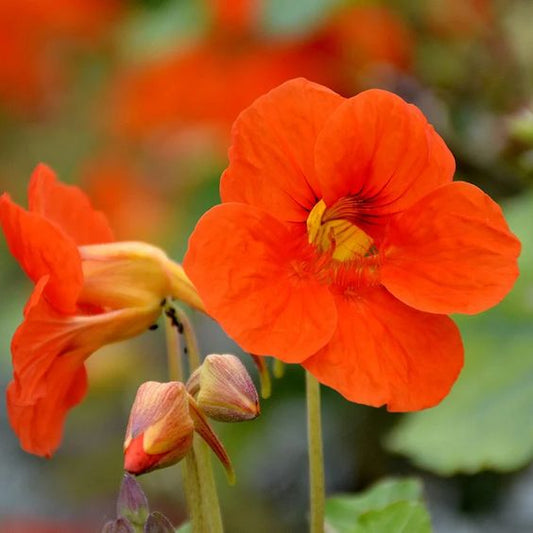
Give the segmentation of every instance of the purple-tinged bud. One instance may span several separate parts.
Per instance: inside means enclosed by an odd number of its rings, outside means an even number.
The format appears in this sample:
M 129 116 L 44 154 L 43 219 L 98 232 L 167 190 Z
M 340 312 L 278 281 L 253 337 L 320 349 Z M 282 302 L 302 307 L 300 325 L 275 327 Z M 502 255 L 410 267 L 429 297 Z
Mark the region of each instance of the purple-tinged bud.
M 174 464 L 183 458 L 192 446 L 194 430 L 193 420 L 189 414 L 188 395 L 184 385 L 179 382 L 160 383 L 150 381 L 142 384 L 139 388 L 129 418 L 124 445 L 124 469 L 133 474 L 137 475 Z
M 139 484 L 131 474 L 125 474 L 123 479 L 121 485 L 117 502 L 117 515 L 128 520 L 134 525 L 142 526 L 145 522 L 149 513 L 149 508 L 147 499 Z
M 128 520 L 124 518 L 120 518 L 108 522 L 104 525 L 101 533 L 135 533 L 135 530 Z
M 147 521 L 144 525 L 144 533 L 174 533 L 175 530 L 168 518 L 160 512 L 152 512 L 148 517 Z
M 187 384 L 187 388 L 191 395 L 197 394 L 196 401 L 199 408 L 209 417 L 215 420 L 226 422 L 237 422 L 254 419 L 259 415 L 260 411 L 258 395 L 254 385 L 246 369 L 242 363 L 236 356 L 229 354 L 211 354 L 206 357 L 202 364 L 193 374 Z

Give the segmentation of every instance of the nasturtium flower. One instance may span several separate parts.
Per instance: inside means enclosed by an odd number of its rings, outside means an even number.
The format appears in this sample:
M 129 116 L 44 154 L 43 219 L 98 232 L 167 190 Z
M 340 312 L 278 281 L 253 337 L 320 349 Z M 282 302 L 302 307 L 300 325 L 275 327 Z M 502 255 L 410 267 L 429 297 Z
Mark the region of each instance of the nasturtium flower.
M 353 401 L 374 406 L 386 405 L 393 411 L 419 410 L 436 404 L 448 393 L 463 365 L 463 347 L 458 329 L 447 315 L 451 313 L 478 313 L 496 304 L 508 293 L 518 274 L 517 259 L 521 245 L 509 229 L 498 205 L 473 184 L 452 181 L 455 169 L 454 157 L 420 111 L 394 94 L 381 90 L 369 90 L 347 99 L 305 79 L 296 79 L 286 83 L 260 98 L 240 115 L 234 126 L 228 166 L 221 179 L 222 204 L 211 209 L 200 220 L 191 237 L 183 266 L 203 298 L 208 313 L 247 351 L 260 355 L 271 355 L 287 363 L 300 363 L 320 381 Z
M 50 456 L 59 444 L 67 411 L 82 400 L 87 390 L 87 378 L 84 360 L 101 346 L 137 335 L 149 328 L 158 318 L 162 309 L 162 300 L 168 297 L 177 298 L 197 308 L 202 308 L 202 303 L 180 265 L 172 261 L 158 248 L 142 242 L 113 242 L 112 233 L 103 214 L 94 210 L 81 190 L 58 182 L 52 170 L 40 164 L 33 173 L 29 187 L 29 211 L 16 205 L 5 192 L 0 198 L 0 222 L 11 252 L 36 286 L 24 310 L 24 320 L 15 333 L 11 344 L 14 373 L 14 377 L 7 390 L 7 405 L 10 422 L 25 450 L 38 455 Z

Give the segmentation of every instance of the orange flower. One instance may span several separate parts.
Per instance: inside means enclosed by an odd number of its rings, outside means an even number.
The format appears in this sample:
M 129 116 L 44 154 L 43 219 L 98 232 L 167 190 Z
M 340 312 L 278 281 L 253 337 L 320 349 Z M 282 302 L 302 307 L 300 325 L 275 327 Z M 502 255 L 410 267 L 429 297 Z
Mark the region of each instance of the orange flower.
M 82 400 L 88 387 L 84 360 L 101 346 L 140 334 L 156 321 L 161 311 L 161 300 L 168 296 L 175 297 L 201 309 L 202 304 L 180 265 L 173 262 L 159 249 L 148 244 L 136 242 L 114 242 L 105 216 L 93 210 L 87 198 L 78 188 L 58 183 L 53 172 L 42 164 L 33 173 L 29 188 L 29 212 L 13 203 L 7 194 L 0 196 L 0 221 L 10 250 L 27 274 L 37 284 L 24 311 L 24 320 L 15 333 L 12 343 L 14 378 L 7 389 L 7 404 L 10 421 L 25 450 L 39 455 L 50 456 L 59 445 L 64 419 L 68 410 Z
M 135 139 L 148 138 L 153 135 L 181 129 L 196 129 L 217 140 L 229 138 L 230 126 L 241 110 L 252 103 L 255 98 L 297 74 L 314 76 L 313 64 L 297 46 L 276 45 L 249 39 L 232 39 L 224 34 L 182 51 L 177 52 L 125 74 L 116 84 L 112 108 L 114 127 L 122 135 Z
M 404 69 L 409 65 L 411 56 L 411 38 L 402 21 L 386 8 L 371 6 L 357 6 L 340 10 L 325 20 L 323 24 L 307 34 L 281 40 L 266 36 L 253 25 L 261 8 L 261 2 L 236 0 L 229 1 L 211 0 L 206 4 L 214 19 L 210 31 L 201 42 L 175 51 L 162 58 L 132 70 L 121 77 L 116 84 L 111 112 L 114 129 L 122 135 L 136 140 L 186 129 L 195 129 L 226 142 L 229 137 L 230 127 L 240 112 L 262 94 L 289 79 L 302 76 L 351 92 L 361 73 L 373 65 L 386 63 Z
M 321 381 L 353 401 L 375 406 L 386 404 L 393 411 L 415 410 L 435 405 L 447 394 L 462 367 L 463 349 L 459 332 L 447 313 L 478 313 L 498 303 L 510 289 L 518 275 L 517 260 L 521 245 L 509 230 L 498 205 L 472 184 L 452 181 L 455 166 L 453 156 L 418 109 L 387 91 L 368 90 L 348 100 L 317 84 L 299 78 L 286 83 L 262 97 L 240 115 L 234 126 L 230 162 L 221 180 L 222 203 L 203 215 L 190 239 L 184 265 L 210 313 L 245 350 L 255 354 L 272 355 L 287 363 L 300 363 Z

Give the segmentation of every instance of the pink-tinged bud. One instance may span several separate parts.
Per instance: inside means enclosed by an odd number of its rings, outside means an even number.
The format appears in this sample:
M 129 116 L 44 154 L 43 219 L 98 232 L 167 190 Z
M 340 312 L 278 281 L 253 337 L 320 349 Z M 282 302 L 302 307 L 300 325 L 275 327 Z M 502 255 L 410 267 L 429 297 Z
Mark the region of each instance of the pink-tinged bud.
M 216 420 L 226 422 L 236 422 L 254 419 L 259 415 L 260 409 L 258 395 L 254 385 L 246 369 L 242 363 L 236 356 L 228 354 L 212 354 L 207 356 L 200 367 L 193 374 L 187 384 L 188 391 L 193 395 L 197 393 L 196 402 L 199 408 L 209 417 Z
M 179 382 L 159 383 L 150 381 L 142 384 L 139 388 L 129 418 L 124 445 L 124 469 L 133 474 L 137 475 L 174 464 L 183 458 L 192 446 L 194 427 L 193 421 L 189 413 L 188 400 L 188 395 L 184 385 Z
M 152 512 L 149 516 L 144 526 L 144 533 L 174 533 L 175 530 L 168 518 L 160 512 Z

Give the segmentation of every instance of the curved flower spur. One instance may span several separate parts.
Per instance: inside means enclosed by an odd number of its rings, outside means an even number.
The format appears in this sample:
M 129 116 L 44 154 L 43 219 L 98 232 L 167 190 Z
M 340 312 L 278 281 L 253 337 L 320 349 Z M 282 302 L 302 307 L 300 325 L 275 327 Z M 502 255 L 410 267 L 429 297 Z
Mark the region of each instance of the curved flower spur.
M 111 230 L 103 214 L 94 210 L 88 199 L 79 188 L 58 183 L 52 169 L 40 164 L 32 174 L 29 189 L 29 211 L 12 202 L 7 192 L 0 197 L 0 222 L 11 252 L 36 286 L 24 310 L 24 320 L 15 333 L 11 346 L 14 371 L 14 377 L 7 390 L 7 405 L 10 422 L 25 450 L 38 455 L 50 457 L 60 444 L 64 421 L 68 410 L 80 402 L 86 394 L 87 378 L 84 362 L 98 347 L 141 334 L 154 323 L 162 312 L 161 302 L 168 297 L 178 299 L 197 309 L 203 309 L 203 304 L 181 266 L 168 258 L 163 251 L 149 244 L 138 242 L 114 242 Z

